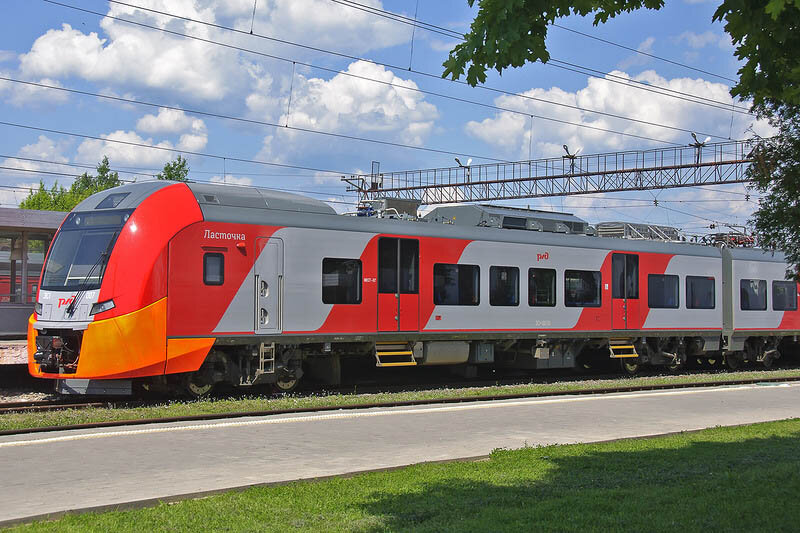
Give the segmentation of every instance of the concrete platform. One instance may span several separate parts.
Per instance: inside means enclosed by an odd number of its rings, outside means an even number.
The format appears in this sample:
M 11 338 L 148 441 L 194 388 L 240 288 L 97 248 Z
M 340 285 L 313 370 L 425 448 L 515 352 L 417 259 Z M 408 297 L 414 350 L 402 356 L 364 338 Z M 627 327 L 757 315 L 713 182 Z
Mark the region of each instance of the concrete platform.
M 368 410 L 351 410 L 194 423 L 166 424 L 0 437 L 0 526 L 9 521 L 62 512 L 156 500 L 246 486 L 396 467 L 415 463 L 482 456 L 496 448 L 599 441 L 800 417 L 800 384 L 777 384 L 584 396 L 574 396 Z

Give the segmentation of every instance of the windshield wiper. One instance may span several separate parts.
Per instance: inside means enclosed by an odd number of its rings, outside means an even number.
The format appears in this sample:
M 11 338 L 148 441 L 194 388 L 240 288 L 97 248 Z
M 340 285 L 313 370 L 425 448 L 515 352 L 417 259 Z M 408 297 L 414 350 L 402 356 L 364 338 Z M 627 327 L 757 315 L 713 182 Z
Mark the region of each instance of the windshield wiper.
M 119 230 L 117 230 L 112 235 L 107 246 L 105 251 L 101 252 L 100 256 L 84 278 L 80 281 L 78 289 L 73 300 L 66 309 L 65 313 L 71 317 L 76 309 L 78 302 L 86 291 L 84 291 L 95 270 L 99 265 L 102 269 L 97 278 L 102 279 L 110 254 Z

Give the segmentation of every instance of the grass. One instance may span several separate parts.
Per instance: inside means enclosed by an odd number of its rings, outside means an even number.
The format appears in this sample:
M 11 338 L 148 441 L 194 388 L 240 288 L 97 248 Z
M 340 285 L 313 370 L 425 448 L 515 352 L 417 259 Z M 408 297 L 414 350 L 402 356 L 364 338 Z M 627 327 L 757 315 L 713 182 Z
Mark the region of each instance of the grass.
M 737 379 L 760 379 L 784 377 L 800 377 L 800 370 L 729 372 L 730 373 L 639 377 L 623 379 L 568 381 L 552 383 L 538 383 L 472 388 L 451 388 L 420 391 L 367 394 L 322 394 L 301 396 L 267 397 L 253 397 L 188 401 L 175 401 L 153 406 L 140 407 L 71 409 L 47 412 L 29 412 L 5 414 L 0 415 L 0 430 L 20 430 L 32 428 L 61 426 L 97 422 L 108 422 L 137 419 L 148 419 L 243 412 L 271 411 L 298 408 L 343 407 L 368 403 L 373 403 L 465 397 L 476 398 L 497 395 L 567 391 L 643 385 L 678 384 L 725 381 Z
M 296 482 L 280 486 L 262 487 L 144 509 L 68 516 L 53 522 L 44 522 L 18 527 L 20 531 L 266 531 L 342 531 L 363 532 L 408 531 L 413 532 L 516 531 L 785 531 L 796 530 L 800 521 L 800 507 L 795 500 L 800 491 L 800 419 L 649 438 L 585 445 L 568 445 L 495 451 L 488 461 L 419 465 L 398 470 L 316 482 Z

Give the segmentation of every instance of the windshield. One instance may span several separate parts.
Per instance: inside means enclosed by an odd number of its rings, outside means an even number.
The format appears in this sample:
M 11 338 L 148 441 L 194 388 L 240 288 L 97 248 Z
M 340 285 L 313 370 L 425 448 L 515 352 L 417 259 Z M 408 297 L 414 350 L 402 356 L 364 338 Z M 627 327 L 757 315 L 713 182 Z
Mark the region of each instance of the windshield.
M 121 210 L 98 213 L 71 213 L 66 219 L 56 237 L 44 268 L 41 290 L 90 290 L 99 289 L 109 256 L 119 233 L 133 210 Z

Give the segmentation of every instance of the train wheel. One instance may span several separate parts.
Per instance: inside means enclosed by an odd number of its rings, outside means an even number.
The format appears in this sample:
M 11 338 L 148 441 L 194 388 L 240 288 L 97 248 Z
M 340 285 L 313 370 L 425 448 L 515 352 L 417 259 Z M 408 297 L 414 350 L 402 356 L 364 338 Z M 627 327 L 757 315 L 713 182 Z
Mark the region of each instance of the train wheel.
M 280 378 L 279 380 L 272 384 L 273 390 L 277 393 L 289 393 L 295 390 L 299 382 L 299 379 L 294 377 L 290 378 Z
M 686 366 L 679 361 L 681 360 L 679 360 L 675 362 L 667 365 L 666 366 L 667 371 L 671 373 L 676 374 L 682 371 L 685 367 Z
M 728 369 L 732 370 L 736 370 L 741 368 L 743 361 L 742 356 L 738 354 L 725 354 L 725 365 Z
M 641 365 L 638 361 L 638 359 L 627 359 L 625 358 L 620 360 L 622 370 L 629 375 L 634 375 L 639 373 L 641 369 Z
M 214 383 L 205 372 L 199 371 L 187 374 L 184 380 L 184 390 L 191 398 L 199 398 L 210 394 L 214 387 Z
M 772 368 L 774 364 L 775 358 L 770 355 L 766 355 L 761 362 L 764 368 L 768 370 Z

